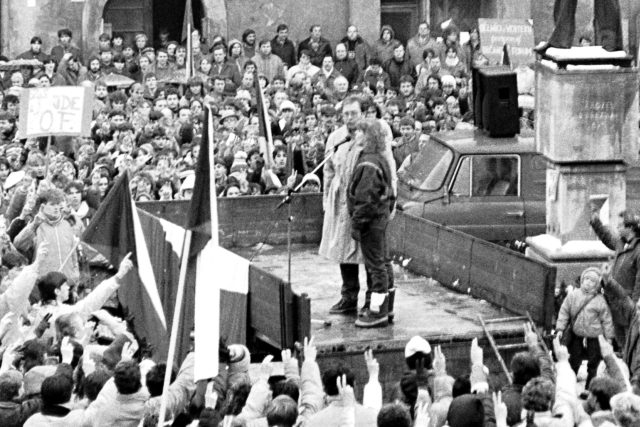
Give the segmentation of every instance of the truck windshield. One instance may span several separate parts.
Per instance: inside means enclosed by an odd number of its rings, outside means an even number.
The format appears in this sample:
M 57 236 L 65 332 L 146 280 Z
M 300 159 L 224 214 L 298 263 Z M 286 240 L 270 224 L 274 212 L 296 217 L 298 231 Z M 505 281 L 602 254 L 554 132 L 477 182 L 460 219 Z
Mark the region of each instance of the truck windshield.
M 421 149 L 419 152 L 411 156 L 409 163 L 402 166 L 398 172 L 398 176 L 401 181 L 414 188 L 426 191 L 433 191 L 440 188 L 451 165 L 454 155 L 452 150 L 438 142 L 430 139 Z

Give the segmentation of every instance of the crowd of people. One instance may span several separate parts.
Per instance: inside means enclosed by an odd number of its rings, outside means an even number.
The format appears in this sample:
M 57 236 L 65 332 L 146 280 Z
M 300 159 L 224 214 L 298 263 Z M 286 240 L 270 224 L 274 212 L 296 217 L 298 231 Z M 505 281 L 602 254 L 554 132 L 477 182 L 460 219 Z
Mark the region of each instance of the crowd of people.
M 334 205 L 350 212 L 354 226 L 343 238 L 376 243 L 376 269 L 359 326 L 377 326 L 393 316 L 392 275 L 385 276 L 384 237 L 366 234 L 372 220 L 360 205 L 375 173 L 361 165 L 365 161 L 385 170 L 384 193 L 388 196 L 398 169 L 432 132 L 473 126 L 469 68 L 486 63 L 477 30 L 470 31 L 468 43 L 461 44 L 459 30 L 450 24 L 437 39 L 427 23 L 421 23 L 417 34 L 405 44 L 395 39 L 393 27 L 382 26 L 379 40 L 365 41 L 351 25 L 339 43 L 333 45 L 315 24 L 301 43 L 290 41 L 287 25 L 279 25 L 275 35 L 258 40 L 256 31 L 247 28 L 240 39 L 203 41 L 195 32 L 190 54 L 164 30 L 155 44 L 142 32 L 130 41 L 118 35 L 101 34 L 96 55 L 87 56 L 73 45 L 73 34 L 65 28 L 58 32 L 59 44 L 45 53 L 41 37 L 33 36 L 29 49 L 13 60 L 0 56 L 0 184 L 2 188 L 0 314 L 0 426 L 157 426 L 166 366 L 138 335 L 113 296 L 133 265 L 127 256 L 117 269 L 107 266 L 103 282 L 86 272 L 88 253 L 78 239 L 119 174 L 129 173 L 134 201 L 190 199 L 206 116 L 212 112 L 216 194 L 223 197 L 281 193 L 298 186 L 305 192 L 322 192 L 325 178 L 339 191 L 339 156 L 335 157 L 330 181 L 321 167 L 328 138 L 333 149 L 343 142 L 335 130 L 379 135 L 376 145 L 365 146 L 367 157 L 349 165 L 361 174 L 348 195 Z M 263 362 L 257 376 L 249 377 L 250 350 L 239 344 L 220 343 L 220 375 L 207 381 L 194 381 L 194 352 L 186 356 L 166 393 L 168 425 L 327 426 L 562 426 L 640 426 L 638 319 L 631 266 L 614 264 L 613 270 L 588 269 L 561 308 L 552 357 L 532 329 L 524 330 L 528 351 L 516 354 L 511 363 L 512 384 L 498 388 L 498 373 L 485 369 L 482 350 L 474 339 L 470 352 L 471 368 L 455 378 L 448 374 L 444 352 L 416 336 L 405 347 L 406 369 L 393 393 L 383 393 L 378 377 L 381 368 L 369 350 L 364 357 L 369 375 L 360 405 L 354 397 L 355 375 L 347 365 L 319 371 L 313 339 L 304 342 L 301 364 L 289 349 L 281 353 L 285 374 L 275 376 L 270 358 Z M 90 86 L 95 93 L 90 137 L 19 138 L 20 93 L 26 88 L 66 85 Z M 629 246 L 640 242 L 640 218 L 632 217 L 625 224 L 633 230 L 617 254 L 624 263 Z M 358 309 L 355 282 L 342 293 L 351 296 L 332 308 L 342 313 Z M 262 91 L 274 148 L 262 137 L 258 102 Z M 584 393 L 575 378 L 584 357 L 589 361 Z M 385 212 L 393 209 L 387 197 L 377 207 Z M 357 282 L 357 270 L 342 273 Z M 616 356 L 612 342 L 623 352 Z M 611 246 L 621 243 L 608 236 Z
M 95 95 L 91 138 L 56 138 L 53 147 L 58 156 L 49 173 L 63 191 L 74 181 L 83 184 L 83 200 L 94 210 L 115 177 L 127 169 L 131 174 L 135 201 L 188 199 L 193 183 L 192 172 L 202 132 L 205 107 L 211 107 L 214 116 L 217 194 L 221 197 L 277 193 L 305 179 L 305 191 L 319 191 L 323 181 L 322 172 L 307 176 L 322 159 L 327 136 L 341 124 L 341 101 L 351 94 L 366 99 L 366 115 L 384 119 L 392 128 L 397 166 L 411 153 L 419 149 L 420 136 L 471 124 L 470 66 L 488 62 L 481 52 L 478 30 L 471 31 L 469 41 L 461 45 L 456 25 L 448 26 L 438 39 L 434 38 L 426 21 L 405 45 L 395 39 L 392 27 L 383 26 L 379 40 L 368 42 L 359 35 L 356 26 L 350 26 L 339 44 L 332 45 L 322 34 L 321 26 L 312 25 L 308 38 L 296 44 L 288 38 L 288 25 L 279 25 L 275 36 L 258 40 L 254 29 L 245 30 L 240 39 L 227 40 L 219 35 L 206 44 L 195 31 L 191 56 L 187 54 L 185 45 L 172 41 L 164 30 L 155 45 L 142 33 L 127 41 L 120 35 L 100 35 L 97 53 L 87 56 L 73 45 L 73 32 L 63 28 L 58 33 L 59 45 L 45 50 L 41 37 L 33 36 L 28 50 L 12 59 L 0 55 L 0 170 L 0 181 L 7 192 L 22 182 L 13 173 L 6 187 L 8 174 L 28 169 L 29 163 L 42 163 L 42 159 L 26 158 L 46 150 L 44 140 L 16 140 L 20 95 L 23 88 L 82 84 L 93 88 Z M 256 90 L 261 87 L 271 121 L 271 134 L 275 148 L 269 153 L 261 146 Z

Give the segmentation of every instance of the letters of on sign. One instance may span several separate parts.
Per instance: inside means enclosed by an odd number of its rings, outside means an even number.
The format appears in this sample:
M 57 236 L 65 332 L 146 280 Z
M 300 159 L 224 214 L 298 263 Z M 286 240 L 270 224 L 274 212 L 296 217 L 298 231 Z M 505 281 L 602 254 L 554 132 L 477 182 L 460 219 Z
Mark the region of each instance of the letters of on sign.
M 520 65 L 526 65 L 535 62 L 535 57 L 532 49 L 535 45 L 534 40 L 533 26 L 529 21 L 525 20 L 486 19 L 482 18 L 478 20 L 478 28 L 480 36 L 482 53 L 488 58 L 491 64 L 501 64 L 504 46 L 507 45 L 511 64 L 515 66 Z
M 24 89 L 21 93 L 19 127 L 19 137 L 24 138 L 55 135 L 78 136 L 90 136 L 90 123 L 92 118 L 93 92 L 90 88 L 78 86 L 55 86 L 57 87 Z

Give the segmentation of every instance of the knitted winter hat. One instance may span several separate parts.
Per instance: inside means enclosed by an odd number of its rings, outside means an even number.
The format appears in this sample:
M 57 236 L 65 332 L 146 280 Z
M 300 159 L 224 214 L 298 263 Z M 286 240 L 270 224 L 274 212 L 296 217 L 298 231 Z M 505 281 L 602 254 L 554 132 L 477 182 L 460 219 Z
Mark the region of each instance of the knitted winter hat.
M 405 347 L 405 358 L 408 358 L 419 352 L 426 354 L 431 353 L 431 348 L 427 340 L 419 336 L 413 336 L 409 341 Z
M 601 274 L 601 272 L 599 268 L 595 267 L 587 267 L 581 274 L 580 279 L 581 283 L 585 278 L 588 275 L 595 275 L 596 277 L 596 282 L 600 280 Z

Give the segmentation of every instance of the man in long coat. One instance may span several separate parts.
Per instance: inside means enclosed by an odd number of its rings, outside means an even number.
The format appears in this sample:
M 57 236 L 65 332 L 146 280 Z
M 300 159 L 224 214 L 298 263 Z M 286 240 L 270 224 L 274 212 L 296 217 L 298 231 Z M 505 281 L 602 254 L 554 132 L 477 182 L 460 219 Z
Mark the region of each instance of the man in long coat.
M 361 99 L 351 96 L 343 101 L 342 112 L 344 125 L 337 129 L 329 135 L 325 150 L 325 157 L 333 153 L 332 157 L 326 162 L 323 170 L 324 182 L 323 205 L 324 215 L 322 239 L 320 245 L 319 254 L 339 264 L 342 278 L 341 300 L 329 309 L 331 314 L 348 314 L 357 312 L 357 300 L 360 287 L 358 278 L 359 264 L 365 264 L 359 243 L 352 238 L 351 220 L 347 208 L 347 188 L 363 146 L 355 137 L 356 123 L 364 117 Z M 385 157 L 389 163 L 392 174 L 392 185 L 395 193 L 395 163 L 391 153 L 389 136 Z M 391 317 L 393 304 L 390 296 L 389 312 Z M 386 262 L 387 269 L 392 274 L 391 264 Z M 393 289 L 392 280 L 388 288 Z M 386 131 L 391 134 L 387 126 Z
M 610 228 L 602 224 L 598 212 L 593 211 L 590 223 L 597 236 L 607 247 L 616 252 L 611 266 L 611 278 L 617 282 L 634 304 L 637 304 L 640 297 L 640 215 L 635 212 L 622 212 L 621 217 L 621 222 L 618 228 L 618 233 L 612 232 Z M 607 292 L 608 287 L 604 287 L 604 294 L 611 309 L 614 326 L 616 340 L 621 349 L 624 345 L 629 325 L 629 317 L 623 315 L 622 309 L 623 301 L 615 294 Z

